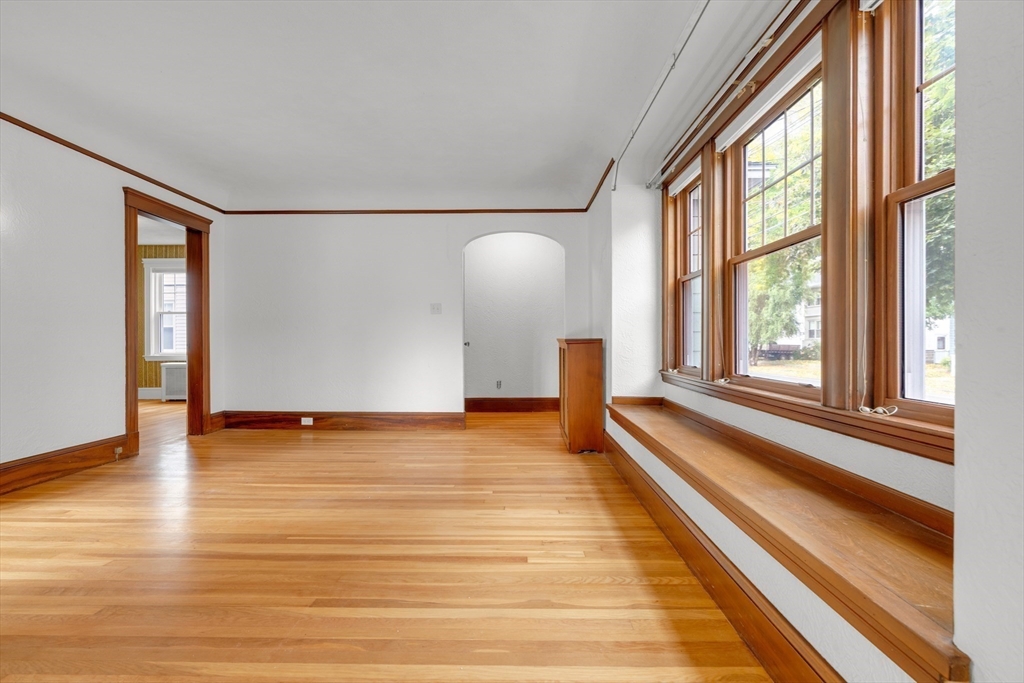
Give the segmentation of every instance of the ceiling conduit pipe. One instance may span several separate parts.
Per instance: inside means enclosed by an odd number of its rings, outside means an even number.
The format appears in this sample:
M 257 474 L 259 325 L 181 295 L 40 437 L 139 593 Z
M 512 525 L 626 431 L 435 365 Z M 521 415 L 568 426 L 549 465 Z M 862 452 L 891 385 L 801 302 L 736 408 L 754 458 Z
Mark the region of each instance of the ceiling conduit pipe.
M 664 68 L 657 85 L 649 96 L 642 111 L 619 155 L 616 158 L 615 172 L 611 190 L 616 191 L 619 168 L 625 154 L 636 135 L 674 68 L 700 20 L 707 6 L 709 0 L 700 0 L 693 11 L 677 42 L 677 47 Z

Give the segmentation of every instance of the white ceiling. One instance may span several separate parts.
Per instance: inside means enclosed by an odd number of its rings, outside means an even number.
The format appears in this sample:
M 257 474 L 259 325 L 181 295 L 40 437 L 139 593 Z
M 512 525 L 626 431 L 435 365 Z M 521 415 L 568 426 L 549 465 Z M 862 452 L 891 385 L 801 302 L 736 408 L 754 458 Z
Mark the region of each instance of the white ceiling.
M 617 156 L 697 1 L 548 2 L 48 2 L 0 2 L 0 109 L 80 144 L 116 139 L 122 154 L 137 159 L 158 159 L 191 172 L 204 186 L 180 188 L 202 196 L 208 186 L 230 209 L 579 207 L 585 204 L 611 156 Z M 779 9 L 780 0 L 714 0 L 696 30 L 686 69 L 672 75 L 673 105 L 662 104 L 637 157 L 649 167 L 652 145 L 671 144 L 671 133 L 700 108 Z
M 184 245 L 186 241 L 186 231 L 183 226 L 139 213 L 138 220 L 138 245 Z

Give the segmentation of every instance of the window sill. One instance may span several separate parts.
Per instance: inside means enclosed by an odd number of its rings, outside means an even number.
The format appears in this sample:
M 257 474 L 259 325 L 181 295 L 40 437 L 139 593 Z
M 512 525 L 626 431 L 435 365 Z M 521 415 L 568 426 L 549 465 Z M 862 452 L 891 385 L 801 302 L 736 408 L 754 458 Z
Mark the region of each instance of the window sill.
M 183 354 L 176 355 L 144 355 L 144 360 L 148 362 L 183 362 L 187 361 L 187 355 Z
M 706 381 L 678 373 L 662 371 L 663 382 L 831 431 L 948 464 L 954 463 L 954 428 L 905 418 L 840 410 L 826 407 L 815 401 L 787 396 L 753 388 Z

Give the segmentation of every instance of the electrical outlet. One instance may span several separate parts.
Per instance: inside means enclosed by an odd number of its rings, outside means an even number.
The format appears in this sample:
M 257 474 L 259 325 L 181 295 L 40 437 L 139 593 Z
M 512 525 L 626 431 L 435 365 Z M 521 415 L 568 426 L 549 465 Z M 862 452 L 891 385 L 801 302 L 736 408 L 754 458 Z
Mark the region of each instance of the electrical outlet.
M 501 379 L 496 382 L 496 385 L 497 389 L 501 389 L 502 383 Z
M 114 452 L 115 455 L 120 455 L 123 451 L 122 447 L 115 447 Z
M 438 315 L 442 314 L 442 303 L 430 303 L 430 313 L 433 315 Z
M 301 426 L 312 426 L 313 424 L 313 418 L 311 417 L 302 417 L 300 418 L 301 422 Z

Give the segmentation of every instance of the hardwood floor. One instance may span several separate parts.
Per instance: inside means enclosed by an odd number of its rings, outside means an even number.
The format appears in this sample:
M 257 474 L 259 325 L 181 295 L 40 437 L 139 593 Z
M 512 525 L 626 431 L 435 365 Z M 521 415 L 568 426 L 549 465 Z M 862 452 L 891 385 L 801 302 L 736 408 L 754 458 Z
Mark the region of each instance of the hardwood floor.
M 322 432 L 225 430 L 206 437 L 187 439 L 183 404 L 141 403 L 141 455 L 0 497 L 0 681 L 98 681 L 542 681 L 766 681 L 768 676 L 603 456 L 567 454 L 561 442 L 556 414 L 469 414 L 466 432 Z

